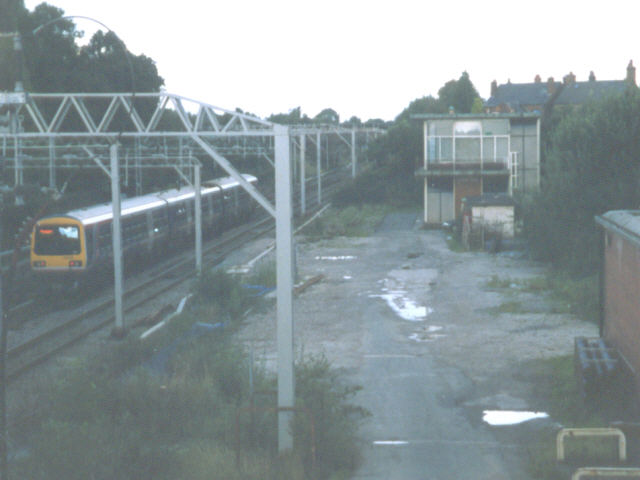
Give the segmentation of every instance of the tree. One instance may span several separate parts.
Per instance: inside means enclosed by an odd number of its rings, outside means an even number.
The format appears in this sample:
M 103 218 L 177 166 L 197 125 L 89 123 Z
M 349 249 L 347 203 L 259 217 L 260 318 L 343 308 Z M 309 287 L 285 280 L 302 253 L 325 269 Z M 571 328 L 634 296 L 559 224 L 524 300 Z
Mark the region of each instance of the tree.
M 359 127 L 363 125 L 363 122 L 356 116 L 352 116 L 349 120 L 345 121 L 342 125 L 346 127 Z
M 551 261 L 554 265 L 565 267 L 576 273 L 589 273 L 597 269 L 600 259 L 598 232 L 593 217 L 609 210 L 637 208 L 640 202 L 640 94 L 635 86 L 622 95 L 584 105 L 560 119 L 554 131 L 550 133 L 549 147 L 546 156 L 545 171 L 541 191 L 526 202 L 524 211 L 525 231 L 534 252 L 542 259 Z
M 332 124 L 336 125 L 339 124 L 339 114 L 334 110 L 330 108 L 325 108 L 313 118 L 313 122 L 317 124 Z
M 21 34 L 23 46 L 23 78 L 26 90 L 36 92 L 89 92 L 128 91 L 132 90 L 131 69 L 135 79 L 135 91 L 158 91 L 165 81 L 159 75 L 153 60 L 143 55 L 133 56 L 119 40 L 113 32 L 104 33 L 99 30 L 91 39 L 90 44 L 80 49 L 75 41 L 82 36 L 71 19 L 61 19 L 65 11 L 42 2 L 31 12 L 25 9 L 21 0 L 16 7 L 15 0 L 0 0 L 11 7 L 11 22 L 2 17 L 4 25 L 15 24 Z M 13 43 L 4 38 L 0 40 L 0 90 L 12 90 L 17 74 L 15 66 L 17 62 L 13 54 Z M 34 36 L 33 30 L 47 24 Z
M 438 92 L 439 98 L 447 108 L 452 107 L 456 113 L 471 113 L 475 99 L 480 96 L 470 80 L 468 73 L 464 71 L 458 80 L 451 80 L 444 85 Z
M 291 109 L 288 113 L 284 113 L 274 114 L 270 115 L 267 120 L 278 124 L 287 125 L 306 124 L 311 122 L 311 120 L 306 114 L 302 114 L 300 106 Z

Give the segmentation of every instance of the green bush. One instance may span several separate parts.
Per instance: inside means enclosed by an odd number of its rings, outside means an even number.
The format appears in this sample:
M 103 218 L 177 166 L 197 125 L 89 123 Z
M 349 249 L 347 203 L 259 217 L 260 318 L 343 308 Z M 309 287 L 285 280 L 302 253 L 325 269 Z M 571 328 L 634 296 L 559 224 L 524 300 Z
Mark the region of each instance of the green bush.
M 196 281 L 194 287 L 195 300 L 200 305 L 201 310 L 207 307 L 213 307 L 217 312 L 217 316 L 224 317 L 234 322 L 238 321 L 254 301 L 243 287 L 239 277 L 230 274 L 221 269 L 204 271 Z
M 352 472 L 359 464 L 361 457 L 356 436 L 358 427 L 363 419 L 371 414 L 364 409 L 349 402 L 361 387 L 347 384 L 341 379 L 339 371 L 333 368 L 324 356 L 306 358 L 296 364 L 296 396 L 298 405 L 307 409 L 312 413 L 314 422 L 317 459 L 317 467 L 316 478 L 326 478 L 336 472 Z M 304 413 L 298 413 L 295 417 L 293 429 L 296 448 L 304 460 L 305 468 L 310 472 L 312 462 L 310 420 Z

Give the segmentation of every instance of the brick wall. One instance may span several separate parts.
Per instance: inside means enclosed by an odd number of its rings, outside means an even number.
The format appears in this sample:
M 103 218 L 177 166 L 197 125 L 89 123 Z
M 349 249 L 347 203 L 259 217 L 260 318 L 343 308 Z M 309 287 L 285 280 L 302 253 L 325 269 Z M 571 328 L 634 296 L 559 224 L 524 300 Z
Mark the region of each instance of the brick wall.
M 605 253 L 604 280 L 605 278 L 604 333 L 605 339 L 615 346 L 635 371 L 636 388 L 640 393 L 640 249 L 623 238 L 609 231 L 605 231 L 605 240 L 604 245 Z

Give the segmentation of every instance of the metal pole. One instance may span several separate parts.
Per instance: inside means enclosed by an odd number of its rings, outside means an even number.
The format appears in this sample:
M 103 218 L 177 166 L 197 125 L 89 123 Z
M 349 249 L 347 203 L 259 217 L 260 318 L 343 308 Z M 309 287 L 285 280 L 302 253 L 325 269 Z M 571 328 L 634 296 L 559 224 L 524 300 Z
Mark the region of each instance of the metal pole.
M 317 153 L 317 162 L 316 160 L 317 168 L 317 179 L 318 201 L 318 205 L 322 204 L 322 195 L 321 172 L 321 155 L 322 151 L 321 146 L 321 135 L 318 131 L 316 135 L 317 143 L 316 141 Z
M 49 140 L 49 187 L 56 190 L 56 183 L 55 160 L 55 141 L 54 137 L 50 137 Z
M 290 408 L 294 406 L 293 338 L 293 312 L 292 295 L 293 283 L 292 206 L 291 202 L 292 186 L 292 176 L 290 158 L 290 143 L 288 127 L 276 125 L 274 129 L 275 137 L 275 155 L 276 169 L 275 173 L 276 221 L 277 292 L 277 333 L 278 355 L 278 408 L 286 407 Z M 293 439 L 290 431 L 291 411 L 278 410 L 278 451 L 282 452 L 293 449 Z
M 0 373 L 0 478 L 3 480 L 8 480 L 8 460 L 7 456 L 8 452 L 7 437 L 7 417 L 6 406 L 7 384 L 7 325 L 5 320 L 4 305 L 4 298 L 2 288 L 2 263 L 0 259 L 0 360 L 1 364 Z M 2 250 L 2 237 L 3 233 L 2 220 L 0 217 L 0 250 Z M 0 207 L 3 207 L 3 199 L 0 194 Z
M 195 229 L 195 242 L 196 264 L 196 271 L 199 276 L 202 272 L 202 219 L 201 196 L 201 167 L 199 164 L 194 167 L 195 181 L 195 218 L 196 222 Z
M 351 133 L 351 151 L 352 173 L 352 178 L 356 177 L 357 166 L 356 147 L 356 132 L 355 127 L 353 127 Z
M 306 176 L 305 169 L 306 139 L 306 135 L 301 133 L 300 138 L 300 177 L 301 199 L 301 214 L 303 217 L 306 213 Z
M 119 178 L 118 145 L 113 143 L 110 147 L 112 204 L 113 222 L 112 236 L 113 248 L 114 276 L 115 325 L 113 332 L 114 337 L 122 338 L 125 334 L 122 297 L 123 295 L 123 271 L 121 237 L 121 212 Z

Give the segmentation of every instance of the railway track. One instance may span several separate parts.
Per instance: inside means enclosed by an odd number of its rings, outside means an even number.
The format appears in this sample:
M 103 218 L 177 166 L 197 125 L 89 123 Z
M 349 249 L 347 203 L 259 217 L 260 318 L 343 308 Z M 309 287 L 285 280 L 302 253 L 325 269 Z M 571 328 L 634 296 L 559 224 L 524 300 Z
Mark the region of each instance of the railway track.
M 10 382 L 97 331 L 114 324 L 113 303 L 113 293 L 106 293 L 97 301 L 64 319 L 49 328 L 11 346 L 7 353 L 7 378 Z M 127 289 L 123 296 L 124 312 L 129 313 L 193 278 L 194 272 L 194 261 L 191 255 L 184 253 L 175 258 L 144 273 L 147 278 L 138 280 Z M 272 217 L 265 217 L 229 231 L 205 246 L 203 253 L 203 269 L 216 265 L 237 248 L 272 231 L 274 227 Z M 339 187 L 339 181 L 329 176 L 324 188 L 327 198 Z M 310 214 L 316 206 L 315 192 L 311 189 L 308 198 L 308 203 L 315 206 L 308 209 Z M 26 302 L 17 307 L 23 312 L 28 312 L 32 307 L 31 302 Z M 20 312 L 15 310 L 9 313 L 15 315 Z

